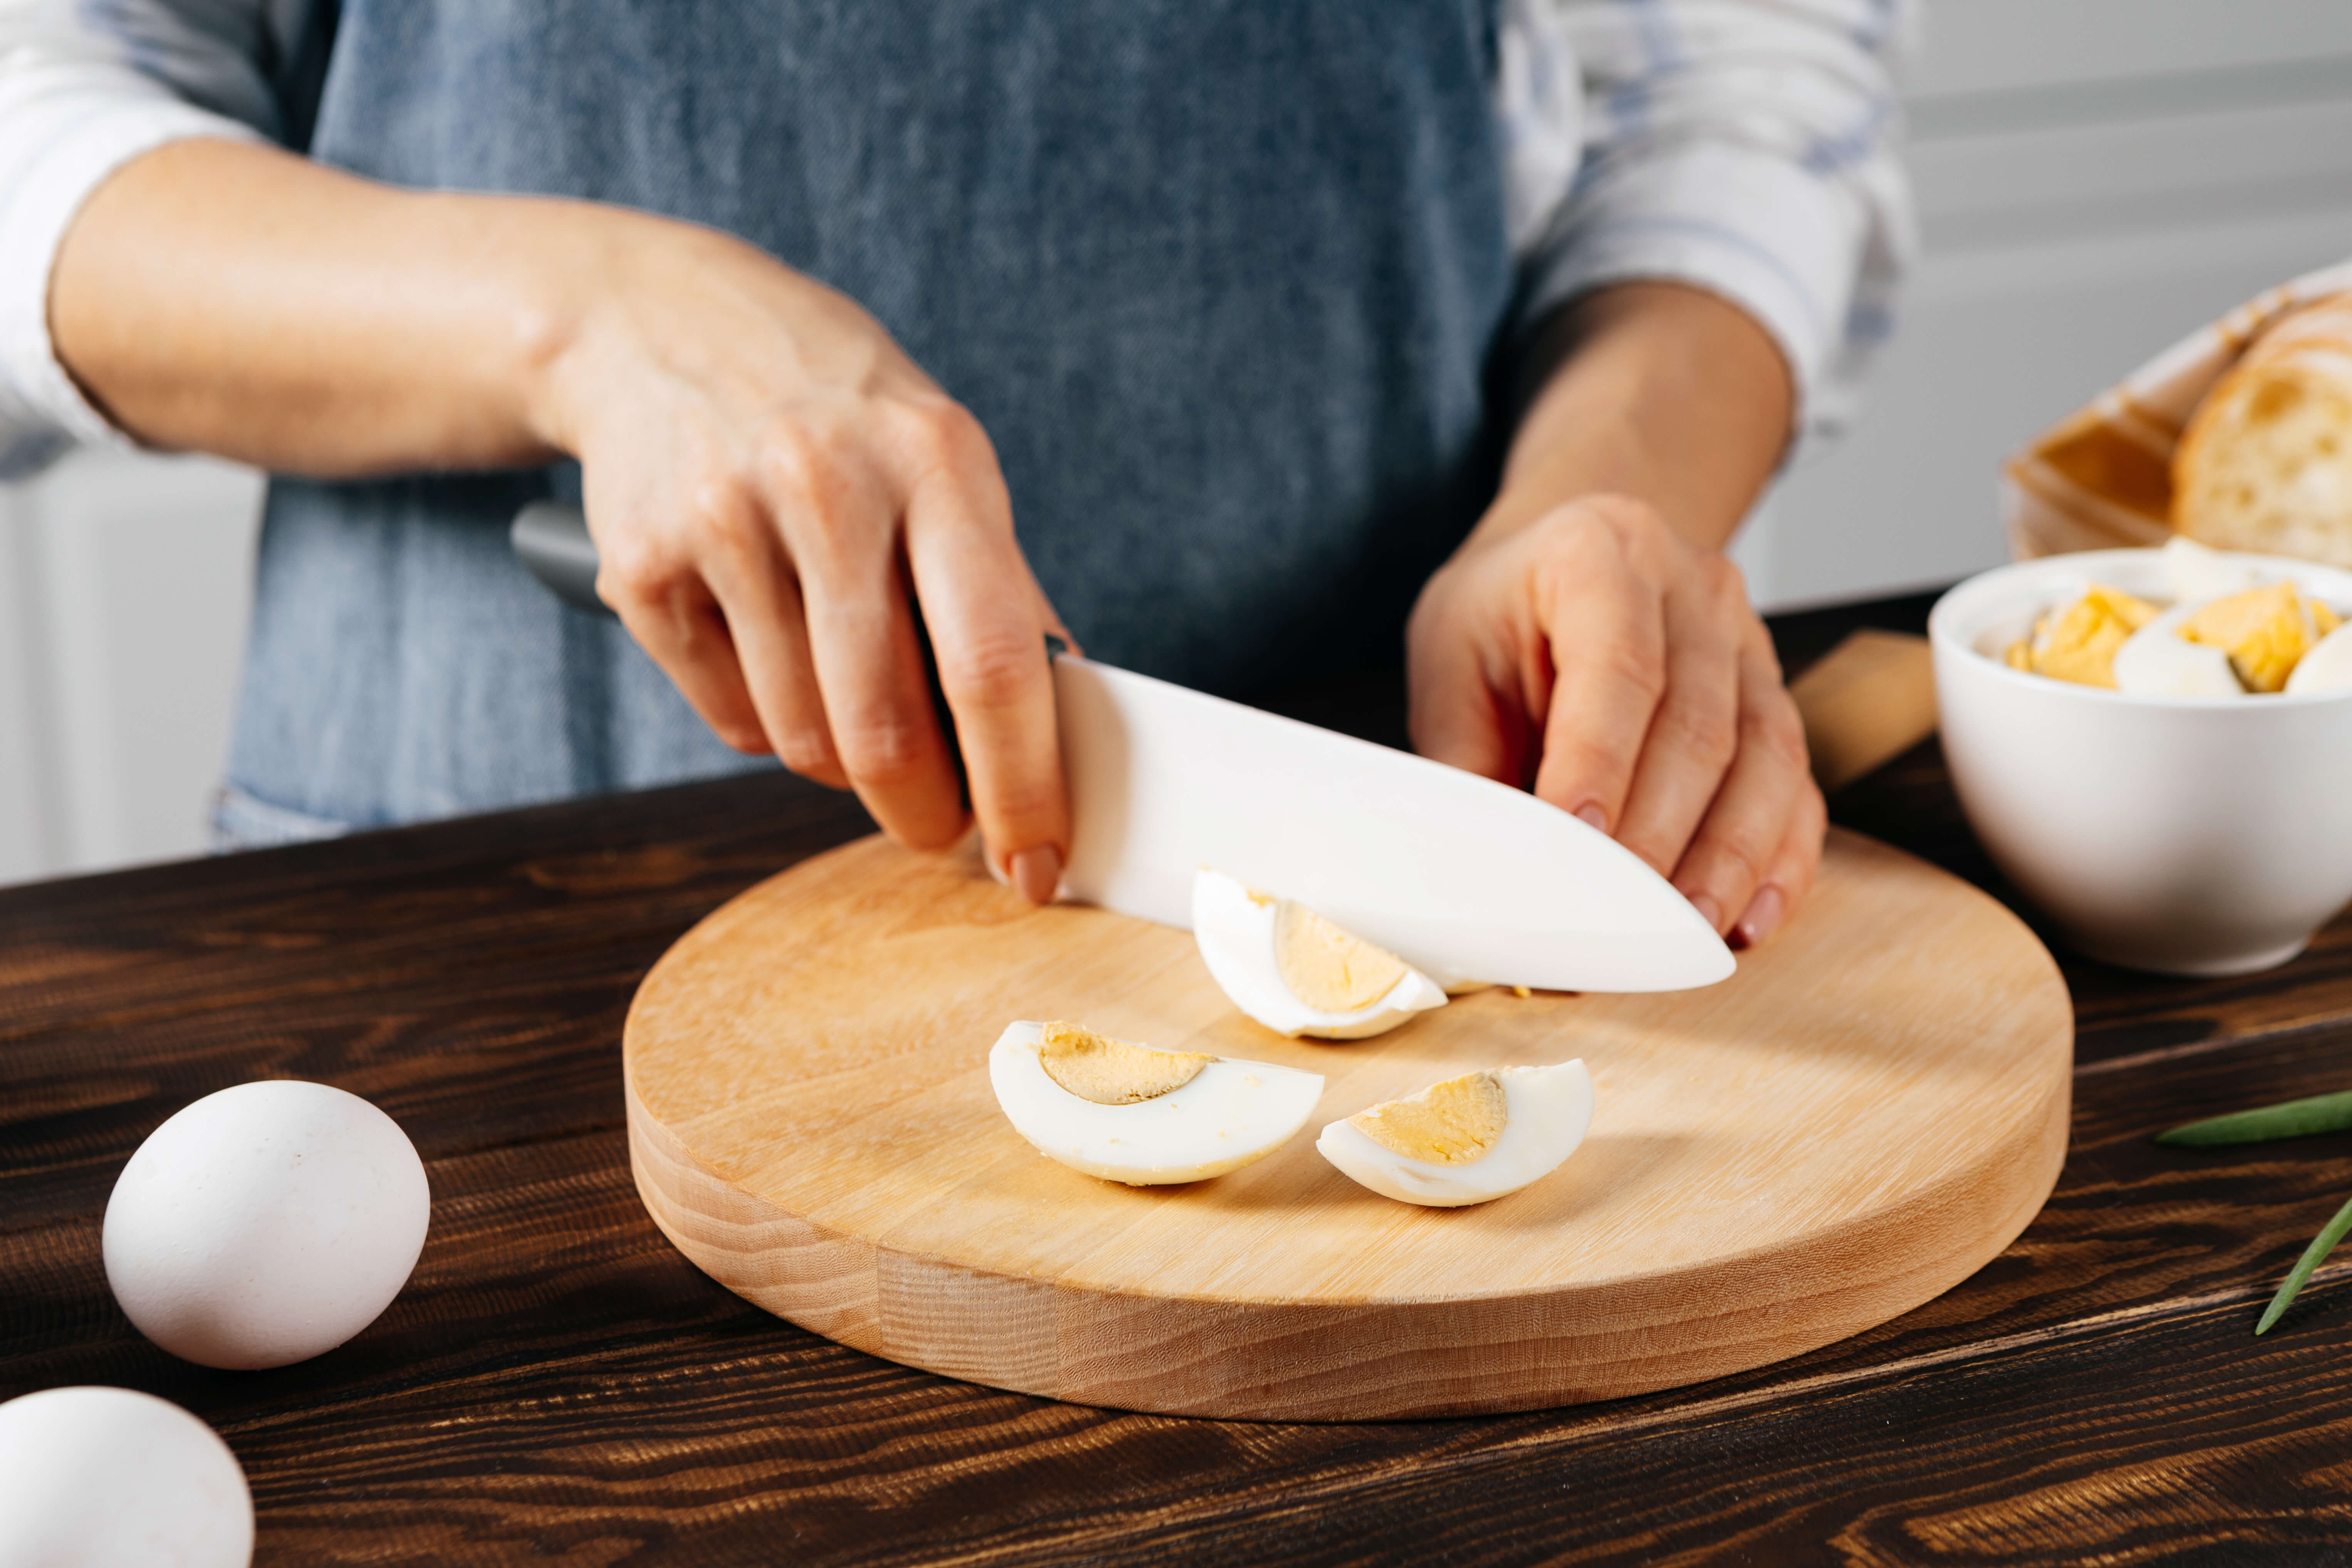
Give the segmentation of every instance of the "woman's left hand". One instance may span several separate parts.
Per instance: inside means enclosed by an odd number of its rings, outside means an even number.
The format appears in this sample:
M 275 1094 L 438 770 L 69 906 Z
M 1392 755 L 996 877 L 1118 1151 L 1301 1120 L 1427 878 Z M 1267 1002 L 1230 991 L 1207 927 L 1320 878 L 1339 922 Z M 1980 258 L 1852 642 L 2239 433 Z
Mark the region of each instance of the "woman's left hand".
M 1572 500 L 1496 539 L 1472 541 L 1426 584 L 1407 633 L 1412 742 L 1423 754 L 1534 792 L 1612 836 L 1672 880 L 1717 931 L 1744 945 L 1762 941 L 1809 891 L 1822 846 L 1826 809 L 1810 775 L 1802 729 L 1763 625 L 1749 606 L 1738 571 L 1720 555 L 1683 542 L 1647 503 L 1607 493 Z

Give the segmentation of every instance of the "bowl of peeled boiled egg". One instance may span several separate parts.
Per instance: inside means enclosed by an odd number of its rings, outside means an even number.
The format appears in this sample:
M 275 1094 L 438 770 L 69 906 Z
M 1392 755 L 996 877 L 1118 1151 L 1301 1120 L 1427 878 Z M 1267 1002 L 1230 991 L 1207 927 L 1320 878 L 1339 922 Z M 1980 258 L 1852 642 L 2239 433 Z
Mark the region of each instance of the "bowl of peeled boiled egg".
M 1999 567 L 1956 586 L 1937 604 L 1929 623 L 1944 750 L 1963 809 L 1997 866 L 2081 952 L 2125 966 L 2187 974 L 2239 974 L 2286 962 L 2352 897 L 2352 573 L 2285 558 L 2214 551 L 2178 538 L 2162 548 L 2072 553 Z

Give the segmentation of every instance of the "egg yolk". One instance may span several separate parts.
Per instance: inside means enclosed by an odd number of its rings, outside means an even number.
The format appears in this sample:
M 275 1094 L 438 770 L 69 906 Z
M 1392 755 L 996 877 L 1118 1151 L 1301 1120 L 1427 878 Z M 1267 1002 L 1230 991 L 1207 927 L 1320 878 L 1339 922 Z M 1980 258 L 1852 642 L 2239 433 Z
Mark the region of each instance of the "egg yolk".
M 2010 666 L 2054 679 L 2114 689 L 2113 664 L 2116 653 L 2131 634 L 2158 614 L 2156 606 L 2119 589 L 2095 584 L 2065 608 L 2045 616 L 2037 621 L 2032 639 L 2011 647 L 2004 659 Z
M 2326 605 L 2304 597 L 2291 583 L 2267 584 L 2210 602 L 2180 623 L 2179 635 L 2188 641 L 2224 649 L 2242 682 L 2252 692 L 2282 691 L 2294 666 L 2315 643 L 2341 621 Z
M 1349 1013 L 1362 1010 L 1387 994 L 1408 972 L 1402 960 L 1353 935 L 1327 919 L 1295 903 L 1286 903 L 1277 918 L 1275 936 L 1276 966 L 1282 981 L 1301 1003 L 1322 1013 Z
M 1347 1120 L 1367 1138 L 1397 1154 L 1430 1164 L 1456 1165 L 1474 1162 L 1488 1152 L 1503 1133 L 1507 1120 L 1505 1091 L 1493 1070 L 1482 1070 L 1429 1086 L 1413 1095 L 1377 1105 Z
M 1044 1024 L 1040 1036 L 1039 1057 L 1043 1068 L 1056 1084 L 1071 1094 L 1098 1105 L 1124 1105 L 1156 1099 L 1188 1084 L 1213 1060 L 1210 1056 L 1196 1053 L 1165 1052 L 1104 1037 L 1076 1024 L 1059 1021 Z

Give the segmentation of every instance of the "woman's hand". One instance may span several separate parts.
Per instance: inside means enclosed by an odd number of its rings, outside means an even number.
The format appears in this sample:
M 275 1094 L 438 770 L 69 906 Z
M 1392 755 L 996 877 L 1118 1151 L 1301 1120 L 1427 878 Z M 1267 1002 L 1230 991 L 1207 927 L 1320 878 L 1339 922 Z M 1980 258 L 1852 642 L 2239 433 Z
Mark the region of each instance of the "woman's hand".
M 707 231 L 649 224 L 615 233 L 597 286 L 549 371 L 543 417 L 552 443 L 583 459 L 587 518 L 602 561 L 597 590 L 721 739 L 745 752 L 773 751 L 794 773 L 855 790 L 887 832 L 918 848 L 951 844 L 967 826 L 954 761 L 933 714 L 919 637 L 926 629 L 968 773 L 972 805 L 994 863 L 1032 900 L 1052 899 L 1068 835 L 1045 635 L 1069 638 L 1022 556 L 993 449 L 976 419 L 936 386 L 857 304 L 738 242 Z
M 1616 838 L 1672 880 L 1717 931 L 1747 943 L 1762 941 L 1809 891 L 1822 844 L 1825 807 L 1809 773 L 1802 730 L 1764 627 L 1750 608 L 1738 571 L 1719 555 L 1685 543 L 1645 502 L 1603 494 L 1567 501 L 1496 541 L 1474 541 L 1427 584 L 1408 632 L 1412 739 L 1423 754 L 1532 790 Z
M 1069 833 L 1044 637 L 1065 634 L 1019 551 L 994 452 L 974 419 L 920 372 L 861 308 L 746 245 L 705 229 L 592 203 L 397 191 L 244 142 L 175 142 L 129 162 L 91 196 L 67 234 L 51 282 L 50 318 L 60 360 L 118 422 L 145 440 L 321 478 L 537 464 L 568 453 L 584 463 L 587 519 L 604 563 L 598 590 L 719 736 L 810 776 L 854 788 L 894 837 L 923 847 L 954 841 L 967 823 L 959 782 L 929 696 L 917 617 L 927 629 L 992 864 L 1033 900 L 1052 897 Z
M 1613 836 L 1674 882 L 1718 931 L 1746 944 L 1763 941 L 1811 889 L 1826 816 L 1769 637 L 1720 549 L 1768 479 L 1788 438 L 1794 390 L 1777 346 L 1742 310 L 1700 289 L 1642 281 L 1591 293 L 1562 311 L 1538 334 L 1525 379 L 1526 405 L 1496 500 L 1454 558 L 1425 584 L 1407 631 L 1412 734 L 1423 753 L 1533 791 Z

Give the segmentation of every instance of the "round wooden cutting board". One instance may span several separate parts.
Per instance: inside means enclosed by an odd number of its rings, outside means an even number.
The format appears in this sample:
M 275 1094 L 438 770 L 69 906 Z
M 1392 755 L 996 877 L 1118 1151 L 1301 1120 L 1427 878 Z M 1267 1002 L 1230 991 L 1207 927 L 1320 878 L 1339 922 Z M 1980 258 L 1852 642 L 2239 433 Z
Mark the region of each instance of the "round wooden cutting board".
M 1994 900 L 1877 842 L 1833 831 L 1815 894 L 1784 932 L 1713 988 L 1655 995 L 1475 994 L 1360 1044 L 1286 1041 L 1231 1007 L 1184 933 L 1091 908 L 1030 909 L 967 858 L 922 857 L 868 838 L 803 863 L 737 898 L 683 937 L 644 982 L 625 1025 L 625 1074 L 635 1179 L 653 1218 L 690 1259 L 740 1296 L 842 1343 L 950 1376 L 1083 1403 L 1158 1412 L 1270 1419 L 1365 1419 L 1500 1411 L 1601 1399 L 1687 1384 L 1796 1354 L 1895 1317 L 1947 1289 L 1999 1253 L 2040 1209 L 2063 1162 L 2070 1101 L 2072 1028 L 2069 995 L 2047 952 Z M 1305 1131 L 1256 1165 L 1207 1183 L 1138 1190 L 1081 1175 L 1035 1152 L 998 1110 L 985 1066 L 990 1047 L 1011 1020 L 1066 1018 L 1150 1046 L 1285 1063 L 1327 1075 L 1321 1105 Z M 1580 1058 L 1591 1068 L 1597 1108 L 1586 1143 L 1550 1177 L 1489 1205 L 1440 1211 L 1392 1203 L 1339 1175 L 1313 1147 L 1321 1124 L 1465 1069 Z

